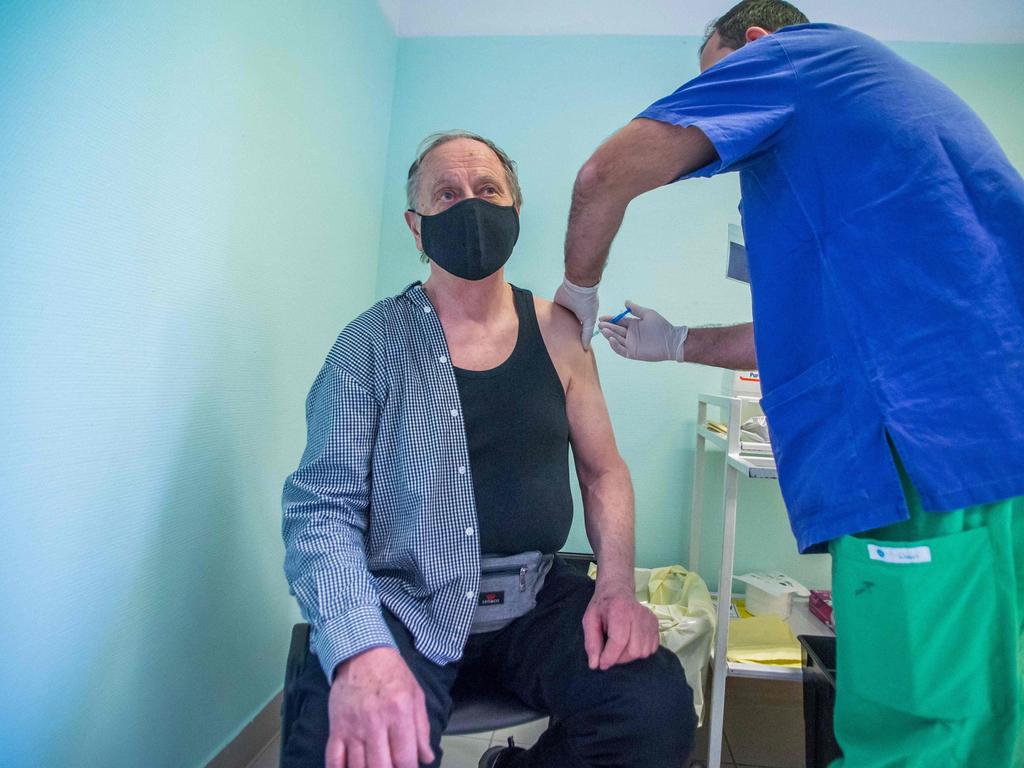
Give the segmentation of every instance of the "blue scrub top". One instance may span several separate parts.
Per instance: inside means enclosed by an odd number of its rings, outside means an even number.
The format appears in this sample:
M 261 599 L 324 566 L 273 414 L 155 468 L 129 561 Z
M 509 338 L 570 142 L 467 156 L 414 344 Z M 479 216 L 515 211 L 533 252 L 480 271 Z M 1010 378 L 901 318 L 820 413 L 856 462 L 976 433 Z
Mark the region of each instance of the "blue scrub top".
M 720 159 L 691 175 L 706 176 L 732 171 L 740 172 L 743 224 L 749 260 L 756 346 L 768 419 L 783 493 L 800 551 L 820 551 L 828 540 L 907 519 L 908 513 L 886 436 L 890 438 L 928 510 L 947 510 L 1024 495 L 1024 182 L 978 116 L 943 84 L 866 35 L 832 24 L 790 26 L 741 48 L 638 116 L 702 130 L 716 147 Z

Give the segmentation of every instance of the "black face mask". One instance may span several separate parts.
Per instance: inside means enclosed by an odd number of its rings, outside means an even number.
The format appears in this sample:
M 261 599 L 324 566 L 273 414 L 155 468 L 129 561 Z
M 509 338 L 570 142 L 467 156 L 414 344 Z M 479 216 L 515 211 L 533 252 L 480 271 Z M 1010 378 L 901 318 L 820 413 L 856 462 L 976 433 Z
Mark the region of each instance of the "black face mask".
M 519 234 L 519 218 L 514 206 L 497 205 L 479 198 L 468 198 L 435 215 L 421 215 L 421 239 L 425 254 L 447 272 L 466 280 L 479 280 L 494 274 L 508 261 Z

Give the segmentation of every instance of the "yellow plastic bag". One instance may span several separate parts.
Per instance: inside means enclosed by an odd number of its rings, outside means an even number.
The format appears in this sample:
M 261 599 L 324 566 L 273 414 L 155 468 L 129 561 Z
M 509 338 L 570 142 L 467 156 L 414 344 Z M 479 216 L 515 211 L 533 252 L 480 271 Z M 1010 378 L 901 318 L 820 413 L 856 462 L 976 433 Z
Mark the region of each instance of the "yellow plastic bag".
M 715 626 L 715 611 L 707 586 L 699 576 L 677 564 L 653 569 L 636 568 L 634 573 L 636 599 L 655 613 L 659 623 L 660 644 L 675 654 L 683 667 L 687 681 L 693 691 L 694 705 L 699 723 L 702 722 L 704 681 L 710 658 Z M 596 578 L 596 565 L 590 566 L 590 577 Z

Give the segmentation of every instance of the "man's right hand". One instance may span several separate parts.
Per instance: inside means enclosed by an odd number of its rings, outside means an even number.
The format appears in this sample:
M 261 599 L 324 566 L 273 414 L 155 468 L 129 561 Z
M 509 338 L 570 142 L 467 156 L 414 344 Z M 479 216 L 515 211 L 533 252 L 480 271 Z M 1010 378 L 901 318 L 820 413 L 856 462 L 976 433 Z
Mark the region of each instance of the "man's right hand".
M 418 768 L 420 763 L 431 763 L 435 759 L 430 744 L 430 730 L 423 691 L 397 650 L 388 646 L 368 650 L 344 662 L 337 667 L 329 698 L 329 713 L 330 731 L 325 758 L 325 768 Z

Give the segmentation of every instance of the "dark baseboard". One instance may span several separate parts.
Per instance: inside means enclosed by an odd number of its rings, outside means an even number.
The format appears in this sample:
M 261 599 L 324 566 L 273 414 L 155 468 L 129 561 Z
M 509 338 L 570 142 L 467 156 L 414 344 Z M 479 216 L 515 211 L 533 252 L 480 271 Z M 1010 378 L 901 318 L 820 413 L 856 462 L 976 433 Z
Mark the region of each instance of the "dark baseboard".
M 207 764 L 206 768 L 247 768 L 273 738 L 280 728 L 280 712 L 283 693 L 279 692 L 242 730 L 238 735 Z

